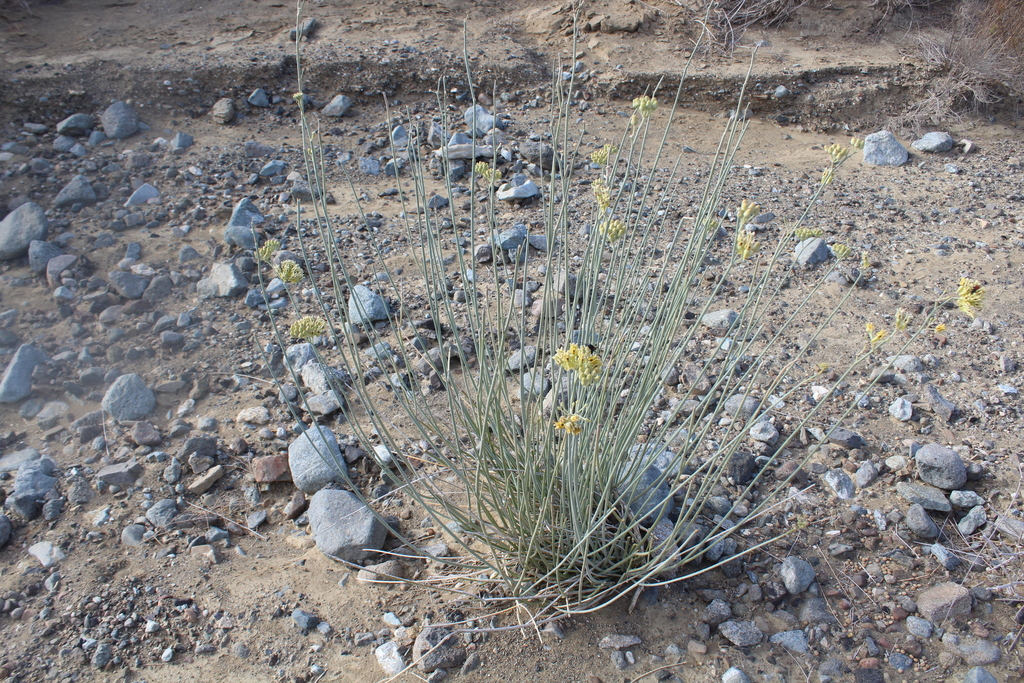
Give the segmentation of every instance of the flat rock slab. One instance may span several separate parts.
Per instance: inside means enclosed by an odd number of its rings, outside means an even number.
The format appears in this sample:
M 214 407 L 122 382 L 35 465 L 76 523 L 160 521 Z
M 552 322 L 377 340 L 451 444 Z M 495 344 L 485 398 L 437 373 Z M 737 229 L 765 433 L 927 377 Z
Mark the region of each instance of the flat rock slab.
M 325 489 L 317 492 L 311 499 L 308 511 L 311 527 L 317 548 L 326 555 L 352 562 L 356 562 L 366 559 L 382 548 L 387 532 L 386 528 L 370 509 L 355 495 L 347 491 Z
M 946 619 L 970 614 L 972 605 L 972 599 L 970 591 L 963 586 L 950 582 L 945 582 L 927 589 L 918 595 L 916 602 L 921 616 L 934 624 L 939 624 Z

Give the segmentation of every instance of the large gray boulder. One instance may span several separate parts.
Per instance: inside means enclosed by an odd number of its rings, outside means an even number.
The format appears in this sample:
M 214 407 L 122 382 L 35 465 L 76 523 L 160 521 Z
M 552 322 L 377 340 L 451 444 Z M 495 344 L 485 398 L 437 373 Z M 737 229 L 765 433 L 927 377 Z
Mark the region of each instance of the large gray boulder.
M 24 343 L 18 349 L 9 363 L 0 381 L 0 403 L 14 403 L 28 397 L 32 390 L 32 374 L 35 366 L 48 360 L 46 354 L 32 346 Z
M 108 138 L 120 140 L 131 136 L 139 130 L 139 119 L 134 109 L 124 101 L 111 104 L 101 116 L 101 123 Z
M 348 314 L 351 321 L 356 324 L 369 325 L 376 321 L 387 320 L 390 312 L 387 304 L 381 296 L 363 285 L 356 285 L 353 289 L 348 301 Z
M 295 486 L 305 493 L 312 494 L 333 483 L 344 483 L 347 479 L 347 464 L 333 432 L 325 427 L 314 426 L 299 435 L 289 446 L 289 466 Z
M 224 231 L 224 241 L 229 245 L 237 246 L 242 249 L 252 250 L 256 248 L 257 243 L 253 228 L 265 220 L 262 214 L 251 200 L 247 197 L 241 200 L 234 208 L 228 223 Z
M 9 260 L 21 257 L 28 252 L 30 243 L 35 240 L 45 240 L 50 225 L 44 211 L 39 205 L 28 201 L 17 208 L 0 221 L 0 260 Z
M 116 420 L 121 421 L 139 420 L 147 416 L 155 407 L 156 401 L 154 392 L 149 388 L 138 374 L 124 374 L 117 378 L 107 391 L 102 401 L 102 408 Z
M 935 443 L 930 443 L 920 447 L 915 456 L 918 474 L 922 481 L 938 488 L 951 491 L 961 489 L 967 481 L 967 473 L 965 465 L 957 452 Z
M 98 200 L 97 196 L 91 185 L 86 177 L 81 175 L 76 175 L 59 192 L 54 201 L 55 208 L 62 208 L 72 206 L 78 204 L 89 206 L 96 204 Z
M 908 151 L 895 137 L 890 131 L 879 131 L 865 137 L 863 152 L 863 156 L 865 163 L 884 166 L 899 166 L 905 163 L 909 157 Z
M 15 512 L 27 520 L 35 519 L 39 514 L 42 502 L 56 483 L 57 479 L 54 475 L 56 470 L 55 463 L 49 457 L 26 461 L 18 468 L 13 491 L 5 501 L 5 507 Z
M 318 549 L 326 555 L 352 562 L 360 562 L 382 548 L 387 532 L 386 528 L 371 510 L 352 492 L 330 489 L 325 489 L 317 492 L 311 499 L 308 514 L 313 535 Z
M 224 298 L 237 296 L 248 288 L 248 282 L 240 270 L 232 263 L 216 263 L 211 269 L 209 277 L 201 279 L 196 285 L 197 291 L 201 298 Z

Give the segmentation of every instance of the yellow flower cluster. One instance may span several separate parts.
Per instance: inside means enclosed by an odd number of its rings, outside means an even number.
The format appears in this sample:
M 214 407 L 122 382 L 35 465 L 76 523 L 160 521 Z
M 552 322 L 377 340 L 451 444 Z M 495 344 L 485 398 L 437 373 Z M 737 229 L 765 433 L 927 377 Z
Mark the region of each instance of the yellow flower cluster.
M 864 147 L 865 143 L 864 139 L 856 137 L 851 137 L 849 141 L 851 148 L 862 150 Z
M 307 316 L 301 318 L 290 326 L 289 332 L 292 337 L 299 339 L 311 339 L 321 335 L 325 332 L 327 325 L 323 319 L 313 316 Z
M 618 152 L 618 148 L 609 144 L 605 144 L 605 145 L 591 154 L 591 158 L 592 162 L 599 165 L 603 165 L 607 164 L 609 159 L 613 157 Z
M 497 179 L 501 177 L 501 171 L 491 167 L 491 165 L 483 161 L 477 161 L 473 168 L 475 174 L 483 178 L 489 183 L 493 183 Z
M 744 259 L 748 259 L 759 251 L 760 245 L 755 241 L 753 232 L 745 231 L 741 231 L 737 234 L 736 243 L 736 249 L 739 256 Z
M 302 269 L 295 261 L 288 260 L 283 262 L 275 268 L 275 275 L 285 283 L 292 284 L 299 282 L 304 276 Z
M 598 178 L 591 183 L 591 188 L 598 205 L 599 211 L 603 213 L 611 206 L 611 191 L 604 179 Z
M 746 224 L 760 213 L 760 207 L 756 204 L 746 199 L 743 199 L 737 213 L 738 230 L 741 230 Z
M 560 417 L 554 424 L 554 429 L 564 429 L 569 435 L 579 435 L 582 431 L 581 422 L 589 421 L 577 414 L 574 414 Z
M 599 230 L 604 237 L 610 242 L 615 242 L 625 234 L 626 226 L 622 220 L 616 219 L 602 221 L 599 225 Z
M 978 311 L 982 308 L 985 295 L 985 291 L 982 285 L 979 281 L 969 278 L 961 278 L 958 286 L 956 304 L 959 309 L 967 315 L 972 318 L 976 317 Z
M 794 235 L 796 239 L 802 241 L 811 238 L 823 236 L 823 230 L 815 228 L 796 228 L 794 231 Z
M 269 262 L 274 252 L 280 249 L 281 245 L 280 240 L 272 239 L 265 242 L 261 247 L 256 250 L 255 254 L 258 261 Z
M 911 314 L 905 308 L 899 308 L 895 314 L 894 327 L 899 330 L 904 331 L 910 326 Z
M 553 356 L 554 362 L 563 370 L 575 372 L 582 386 L 588 386 L 599 378 L 602 367 L 602 362 L 600 358 L 586 347 L 573 343 L 566 349 L 559 349 Z
M 831 248 L 833 253 L 838 260 L 843 260 L 849 257 L 853 251 L 849 246 L 841 243 L 835 243 Z
M 647 118 L 657 109 L 658 103 L 657 99 L 646 95 L 635 98 L 632 102 L 632 105 L 643 118 Z
M 834 179 L 834 167 L 830 167 L 823 170 L 820 181 L 822 185 L 828 185 L 832 183 Z
M 850 149 L 837 144 L 831 144 L 823 149 L 827 153 L 831 160 L 833 165 L 837 165 L 845 159 L 850 153 Z
M 868 343 L 871 349 L 878 347 L 887 338 L 889 333 L 883 329 L 877 329 L 873 322 L 868 322 L 865 326 L 868 339 Z

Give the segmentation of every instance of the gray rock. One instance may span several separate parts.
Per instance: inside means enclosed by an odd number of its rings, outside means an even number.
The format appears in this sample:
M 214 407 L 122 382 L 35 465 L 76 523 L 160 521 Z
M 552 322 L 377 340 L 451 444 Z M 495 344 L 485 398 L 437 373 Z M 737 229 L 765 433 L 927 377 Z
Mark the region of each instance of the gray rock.
M 910 354 L 896 355 L 890 359 L 892 363 L 893 368 L 905 373 L 923 372 L 924 366 L 919 357 Z
M 22 344 L 9 362 L 0 382 L 0 403 L 14 403 L 28 397 L 32 391 L 32 375 L 36 365 L 46 362 L 48 358 L 45 353 L 28 344 Z
M 735 394 L 726 400 L 723 407 L 725 414 L 743 423 L 748 422 L 754 415 L 757 411 L 760 403 L 756 398 L 742 394 Z
M 951 422 L 959 413 L 959 409 L 954 403 L 943 397 L 933 385 L 929 384 L 924 387 L 923 392 L 926 399 L 930 407 L 935 414 L 947 422 Z
M 31 556 L 38 560 L 44 568 L 49 568 L 66 558 L 66 554 L 58 547 L 48 541 L 40 541 L 29 547 L 27 551 Z
M 785 631 L 774 634 L 769 638 L 769 642 L 776 645 L 780 645 L 788 650 L 802 654 L 808 653 L 809 649 L 809 644 L 806 634 L 801 630 L 793 630 L 789 631 Z
M 495 233 L 494 246 L 501 250 L 506 251 L 517 250 L 527 242 L 528 238 L 528 230 L 526 225 L 521 223 L 516 223 L 510 227 Z
M 907 525 L 911 531 L 921 538 L 929 540 L 937 538 L 939 534 L 939 529 L 929 515 L 925 508 L 918 504 L 914 504 L 909 507 L 906 518 Z
M 949 498 L 953 505 L 960 509 L 969 509 L 980 505 L 984 505 L 985 499 L 973 491 L 967 490 L 956 490 L 949 493 Z
M 332 391 L 340 391 L 345 384 L 351 381 L 349 374 L 343 370 L 333 368 L 325 364 L 317 362 L 307 362 L 302 368 L 300 375 L 303 385 L 314 394 L 322 394 Z
M 926 639 L 931 637 L 933 630 L 932 624 L 926 619 L 913 615 L 906 617 L 905 623 L 906 629 L 909 634 L 919 638 Z
M 759 644 L 762 640 L 764 635 L 752 622 L 742 621 L 727 621 L 719 624 L 718 628 L 720 633 L 731 642 L 738 647 L 752 647 Z
M 138 374 L 131 373 L 119 376 L 108 389 L 102 400 L 102 408 L 117 421 L 130 421 L 139 420 L 145 417 L 152 411 L 156 404 L 155 393 L 149 388 Z
M 0 472 L 16 472 L 22 464 L 31 460 L 37 460 L 42 457 L 38 450 L 31 448 L 25 448 L 0 457 Z
M 13 533 L 13 527 L 11 521 L 7 515 L 0 514 L 0 550 L 2 550 L 11 540 Z
M 835 628 L 839 628 L 839 621 L 834 615 L 831 608 L 823 598 L 812 597 L 806 598 L 800 607 L 798 617 L 801 623 L 805 625 L 812 625 L 827 624 Z
M 477 104 L 464 112 L 464 121 L 471 131 L 475 131 L 477 138 L 486 135 L 491 129 L 504 127 L 499 120 L 482 106 Z
M 847 500 L 852 499 L 855 493 L 855 486 L 852 480 L 846 472 L 838 469 L 833 469 L 826 472 L 823 477 L 824 481 L 828 484 L 835 494 L 841 500 Z
M 166 528 L 177 515 L 179 511 L 175 500 L 170 498 L 160 500 L 153 504 L 146 512 L 145 517 L 153 526 L 159 529 Z
M 313 495 L 308 510 L 311 529 L 318 549 L 326 555 L 352 562 L 356 562 L 366 559 L 382 548 L 387 532 L 386 528 L 370 509 L 356 496 L 350 492 L 324 488 Z
M 830 258 L 831 253 L 824 239 L 817 237 L 812 237 L 799 242 L 795 249 L 794 257 L 798 265 L 806 267 L 811 267 L 826 261 Z
M 737 667 L 731 667 L 723 673 L 721 680 L 722 683 L 751 683 L 749 676 Z
M 139 119 L 133 108 L 124 102 L 116 102 L 108 107 L 101 116 L 101 123 L 108 138 L 119 140 L 131 136 L 139 130 Z
M 319 394 L 306 397 L 305 406 L 312 415 L 321 416 L 331 415 L 345 408 L 346 404 L 344 396 L 334 391 L 330 391 Z
M 56 132 L 61 135 L 76 137 L 87 135 L 95 126 L 95 122 L 93 117 L 87 114 L 81 113 L 77 113 L 69 116 L 58 123 L 56 127 Z
M 912 143 L 913 148 L 923 152 L 932 153 L 939 153 L 949 151 L 954 146 L 954 138 L 947 132 L 931 132 L 924 135 L 920 138 Z
M 248 282 L 246 278 L 234 263 L 215 263 L 211 269 L 209 276 L 198 281 L 196 285 L 196 289 L 201 298 L 225 298 L 237 296 L 248 289 Z
M 945 582 L 927 589 L 918 595 L 915 601 L 921 616 L 933 624 L 940 623 L 947 619 L 970 614 L 972 605 L 972 598 L 969 590 L 965 587 L 953 582 Z
M 15 512 L 27 520 L 35 519 L 39 514 L 41 503 L 56 484 L 57 479 L 54 475 L 56 469 L 54 461 L 48 458 L 41 458 L 24 462 L 18 469 L 16 476 L 13 490 L 8 496 L 5 502 L 5 507 Z
M 339 94 L 334 97 L 331 102 L 322 108 L 320 113 L 324 116 L 339 118 L 345 116 L 353 104 L 352 100 L 347 96 Z
M 701 620 L 711 626 L 716 626 L 730 619 L 732 615 L 731 609 L 728 603 L 719 598 L 715 598 L 706 606 L 701 615 Z
M 381 165 L 379 160 L 372 157 L 361 157 L 357 160 L 359 171 L 365 174 L 375 176 L 380 175 L 381 169 Z
M 26 202 L 7 215 L 0 223 L 0 260 L 9 260 L 21 257 L 26 254 L 32 241 L 46 239 L 49 223 L 44 210 L 37 204 L 33 202 Z
M 962 680 L 962 683 L 998 683 L 996 678 L 984 668 L 980 666 L 975 666 L 967 672 Z
M 380 666 L 388 676 L 395 676 L 401 673 L 405 668 L 405 663 L 401 653 L 399 645 L 393 641 L 389 641 L 375 648 L 374 653 Z
M 145 526 L 140 524 L 131 524 L 123 529 L 120 536 L 122 544 L 131 547 L 140 547 L 144 545 L 144 537 L 147 530 Z
M 63 255 L 64 253 L 61 247 L 53 242 L 38 240 L 32 240 L 29 245 L 28 252 L 30 269 L 34 273 L 39 274 L 46 271 L 46 267 L 49 261 L 57 256 Z
M 946 570 L 951 571 L 957 568 L 961 563 L 960 559 L 939 543 L 934 543 L 928 547 L 929 552 L 940 562 Z
M 888 131 L 879 131 L 865 137 L 864 141 L 863 156 L 864 162 L 872 165 L 889 166 L 899 166 L 905 163 L 909 157 L 908 150 Z
M 858 448 L 863 449 L 867 448 L 867 443 L 861 435 L 851 430 L 840 427 L 834 427 L 828 434 L 828 441 L 833 444 L 839 445 L 845 448 L 850 449 Z
M 947 632 L 942 637 L 942 643 L 944 647 L 962 658 L 968 666 L 974 666 L 979 667 L 998 663 L 1001 658 L 1001 651 L 998 645 L 985 639 L 973 636 L 962 636 Z
M 932 510 L 942 512 L 948 512 L 952 510 L 952 506 L 942 491 L 934 487 L 915 484 L 907 482 L 897 482 L 896 488 L 898 494 L 910 503 L 919 504 L 927 510 Z
M 158 189 L 149 183 L 142 183 L 131 195 L 124 205 L 126 207 L 136 206 L 144 204 L 150 200 L 159 197 L 160 193 Z
M 77 204 L 81 204 L 85 206 L 91 206 L 97 203 L 98 199 L 96 194 L 88 180 L 85 176 L 79 175 L 75 175 L 72 179 L 57 195 L 54 201 L 55 208 L 64 208 Z
M 856 484 L 859 489 L 863 489 L 873 483 L 879 475 L 878 467 L 872 461 L 865 461 L 858 469 L 855 475 Z
M 525 393 L 529 396 L 540 397 L 545 395 L 550 388 L 550 382 L 544 374 L 543 370 L 530 370 L 523 373 L 521 379 L 521 385 Z
M 292 441 L 288 449 L 288 458 L 292 479 L 296 487 L 307 494 L 315 493 L 332 483 L 347 483 L 347 464 L 341 453 L 336 437 L 332 431 L 321 425 L 308 429 Z
M 247 98 L 248 103 L 252 106 L 260 108 L 267 108 L 271 106 L 270 101 L 266 92 L 263 88 L 257 88 Z
M 728 309 L 718 311 L 708 312 L 701 317 L 701 323 L 708 328 L 719 330 L 725 330 L 731 327 L 739 317 L 736 311 Z
M 250 198 L 246 197 L 241 200 L 234 208 L 223 235 L 225 243 L 247 250 L 256 250 L 256 238 L 253 228 L 266 220 Z
M 753 440 L 770 445 L 774 445 L 777 441 L 780 435 L 776 427 L 766 420 L 758 422 L 750 428 L 748 434 Z
M 149 283 L 149 279 L 130 272 L 117 270 L 109 272 L 108 277 L 110 284 L 119 295 L 127 299 L 136 300 L 141 299 Z
M 290 345 L 285 352 L 285 357 L 289 367 L 294 371 L 298 372 L 308 363 L 316 359 L 315 347 L 307 342 Z
M 321 621 L 317 615 L 300 609 L 294 609 L 291 615 L 293 622 L 299 629 L 303 635 L 308 635 Z
M 509 201 L 527 199 L 540 196 L 541 192 L 534 182 L 528 178 L 525 174 L 514 174 L 509 182 L 501 185 L 495 194 L 495 197 L 500 200 Z
M 96 474 L 96 479 L 111 484 L 118 485 L 124 487 L 132 484 L 145 472 L 144 467 L 134 458 L 124 462 L 112 464 L 104 467 Z
M 779 572 L 787 591 L 792 595 L 797 595 L 805 591 L 814 582 L 816 575 L 813 566 L 801 558 L 793 556 L 789 556 L 782 563 Z
M 509 372 L 521 372 L 535 366 L 537 359 L 537 346 L 527 345 L 516 351 L 511 355 L 507 361 L 506 368 Z
M 967 481 L 967 473 L 965 465 L 956 451 L 934 443 L 929 443 L 918 449 L 915 458 L 919 478 L 926 483 L 935 487 L 947 490 L 961 489 Z
M 428 626 L 421 630 L 414 643 L 412 654 L 414 660 L 418 661 L 418 668 L 425 673 L 430 673 L 438 669 L 448 669 L 461 666 L 467 655 L 466 649 L 459 647 L 460 640 L 447 628 L 435 626 Z
M 888 409 L 889 415 L 901 422 L 906 422 L 911 420 L 913 416 L 913 406 L 911 402 L 904 398 L 900 397 L 895 399 Z
M 911 669 L 914 665 L 914 660 L 905 654 L 897 652 L 891 652 L 887 657 L 888 664 L 898 671 L 902 672 Z
M 236 112 L 234 102 L 231 98 L 224 97 L 218 100 L 214 104 L 211 110 L 211 116 L 215 122 L 224 125 L 231 123 L 234 120 Z
M 352 290 L 348 302 L 348 315 L 350 320 L 355 323 L 366 326 L 376 321 L 387 320 L 390 312 L 387 304 L 381 296 L 363 285 L 356 285 Z
M 172 138 L 168 146 L 170 153 L 176 155 L 181 155 L 185 153 L 187 149 L 194 144 L 194 140 L 193 136 L 182 132 L 178 132 Z
M 958 523 L 958 530 L 964 537 L 968 537 L 987 522 L 987 516 L 983 505 L 977 505 L 970 510 Z

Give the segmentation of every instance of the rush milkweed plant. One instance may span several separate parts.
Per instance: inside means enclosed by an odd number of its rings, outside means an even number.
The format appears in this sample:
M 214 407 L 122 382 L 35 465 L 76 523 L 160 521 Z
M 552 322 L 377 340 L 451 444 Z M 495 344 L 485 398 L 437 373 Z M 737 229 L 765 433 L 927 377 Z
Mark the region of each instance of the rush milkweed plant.
M 319 362 L 347 367 L 353 380 L 343 387 L 345 428 L 365 444 L 383 443 L 392 458 L 379 464 L 382 478 L 447 532 L 454 552 L 417 580 L 489 601 L 511 600 L 529 608 L 533 619 L 596 610 L 642 588 L 678 582 L 726 564 L 777 540 L 780 534 L 763 525 L 790 493 L 791 479 L 768 476 L 802 428 L 821 418 L 825 401 L 806 409 L 774 448 L 763 450 L 749 479 L 735 477 L 735 461 L 748 456 L 751 429 L 768 422 L 813 382 L 841 388 L 857 367 L 891 343 L 905 349 L 930 325 L 939 304 L 912 323 L 906 311 L 897 318 L 898 338 L 869 321 L 865 346 L 835 372 L 807 360 L 809 351 L 857 289 L 852 286 L 810 327 L 804 317 L 828 278 L 855 250 L 833 244 L 834 257 L 800 296 L 782 290 L 797 268 L 791 253 L 823 233 L 806 225 L 811 206 L 832 182 L 859 142 L 826 148 L 820 181 L 802 214 L 784 230 L 764 230 L 754 222 L 761 208 L 750 198 L 729 209 L 723 200 L 747 122 L 731 117 L 705 170 L 700 202 L 686 215 L 669 219 L 681 165 L 666 152 L 685 72 L 675 96 L 655 92 L 638 95 L 621 137 L 586 155 L 571 112 L 572 80 L 551 86 L 550 142 L 555 161 L 541 171 L 542 198 L 534 211 L 544 249 L 534 249 L 521 228 L 518 239 L 504 239 L 510 227 L 492 185 L 502 175 L 495 137 L 470 126 L 473 174 L 487 182 L 486 192 L 461 191 L 471 204 L 467 219 L 453 205 L 433 209 L 430 164 L 439 164 L 447 196 L 458 194 L 450 169 L 458 161 L 444 145 L 432 157 L 414 143 L 409 147 L 401 233 L 416 271 L 390 272 L 383 245 L 369 232 L 372 266 L 387 275 L 371 283 L 392 301 L 387 321 L 369 325 L 359 298 L 343 303 L 364 280 L 347 260 L 326 202 L 326 164 L 312 115 L 300 108 L 307 178 L 317 200 L 301 212 L 294 240 L 304 263 L 322 262 L 325 273 L 315 277 L 292 259 L 270 267 L 280 241 L 257 250 L 264 271 L 284 282 L 293 307 L 271 317 L 273 333 L 281 347 L 296 339 L 314 342 Z M 968 313 L 981 304 L 980 288 L 962 283 L 955 303 Z M 494 258 L 477 260 L 459 236 L 485 235 Z M 739 280 L 747 285 L 733 310 L 717 311 L 723 291 Z M 727 510 L 712 510 L 709 501 L 723 481 L 737 489 Z M 422 557 L 411 532 L 392 523 L 392 530 L 408 547 L 393 554 Z M 391 359 L 367 361 L 366 348 L 388 343 Z M 782 352 L 799 329 L 812 343 Z M 438 112 L 447 112 L 447 85 L 438 83 Z M 382 372 L 361 380 L 367 362 L 380 364 Z M 684 364 L 687 381 L 666 380 Z M 442 115 L 436 123 L 450 133 L 455 124 Z M 579 235 L 580 215 L 591 229 Z M 531 280 L 536 301 L 526 299 Z

